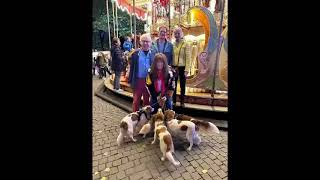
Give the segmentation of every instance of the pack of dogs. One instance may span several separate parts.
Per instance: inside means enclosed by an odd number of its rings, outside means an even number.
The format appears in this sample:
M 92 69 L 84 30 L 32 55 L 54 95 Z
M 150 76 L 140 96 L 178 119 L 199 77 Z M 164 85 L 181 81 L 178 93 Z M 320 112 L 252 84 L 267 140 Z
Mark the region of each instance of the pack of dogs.
M 130 141 L 136 142 L 135 136 L 142 135 L 144 139 L 148 133 L 153 133 L 154 135 L 151 144 L 155 144 L 159 139 L 160 150 L 163 155 L 160 160 L 164 161 L 167 159 L 176 166 L 180 166 L 180 162 L 175 160 L 172 154 L 174 151 L 174 145 L 172 137 L 177 138 L 185 138 L 189 143 L 188 151 L 192 150 L 193 145 L 200 146 L 201 140 L 199 133 L 201 132 L 205 132 L 210 134 L 215 133 L 219 133 L 219 130 L 213 123 L 201 120 L 196 119 L 186 115 L 176 113 L 172 110 L 163 111 L 160 107 L 155 114 L 151 115 L 154 110 L 151 106 L 145 106 L 139 111 L 131 113 L 126 116 L 121 120 L 120 125 L 120 132 L 118 136 L 117 141 L 118 146 L 121 146 L 127 138 Z

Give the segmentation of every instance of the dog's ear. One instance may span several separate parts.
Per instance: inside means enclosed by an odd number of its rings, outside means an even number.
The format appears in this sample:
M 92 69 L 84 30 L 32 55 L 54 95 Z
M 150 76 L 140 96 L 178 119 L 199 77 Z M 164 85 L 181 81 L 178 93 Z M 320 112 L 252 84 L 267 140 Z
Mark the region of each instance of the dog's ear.
M 170 110 L 166 110 L 165 113 L 165 118 L 168 120 L 172 120 L 174 117 L 174 111 Z
M 128 124 L 126 122 L 122 121 L 120 124 L 120 128 L 123 128 L 124 130 L 128 130 Z
M 139 120 L 139 116 L 135 113 L 134 114 L 133 113 L 131 117 L 132 121 L 138 121 Z

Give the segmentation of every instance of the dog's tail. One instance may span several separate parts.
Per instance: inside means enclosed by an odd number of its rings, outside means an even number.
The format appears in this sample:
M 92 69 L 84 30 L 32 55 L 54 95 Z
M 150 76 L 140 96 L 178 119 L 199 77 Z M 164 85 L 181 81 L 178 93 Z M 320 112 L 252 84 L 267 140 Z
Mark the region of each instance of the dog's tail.
M 208 133 L 219 133 L 219 130 L 213 123 L 202 120 L 192 119 L 190 121 L 194 123 L 197 127 L 199 127 L 200 130 L 203 130 L 207 132 Z
M 127 122 L 122 121 L 120 124 L 120 128 L 125 129 L 123 130 L 128 130 L 128 126 Z
M 167 151 L 169 152 L 166 152 L 166 156 L 168 160 L 176 166 L 180 165 L 180 162 L 175 160 L 173 156 L 171 151 Z

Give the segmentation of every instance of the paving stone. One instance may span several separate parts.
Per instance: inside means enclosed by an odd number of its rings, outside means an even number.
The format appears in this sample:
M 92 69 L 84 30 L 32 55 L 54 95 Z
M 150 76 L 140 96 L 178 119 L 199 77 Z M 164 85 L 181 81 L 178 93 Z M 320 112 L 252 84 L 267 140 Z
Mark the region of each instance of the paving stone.
M 183 174 L 182 172 L 182 177 L 185 179 L 192 179 L 192 177 L 190 173 L 188 172 L 184 172 Z
M 227 173 L 226 173 L 222 170 L 221 169 L 216 172 L 219 176 L 221 178 L 223 178 L 227 176 Z
M 198 174 L 200 173 L 194 172 L 192 173 L 191 174 L 192 178 L 195 180 L 202 179 L 202 177 Z

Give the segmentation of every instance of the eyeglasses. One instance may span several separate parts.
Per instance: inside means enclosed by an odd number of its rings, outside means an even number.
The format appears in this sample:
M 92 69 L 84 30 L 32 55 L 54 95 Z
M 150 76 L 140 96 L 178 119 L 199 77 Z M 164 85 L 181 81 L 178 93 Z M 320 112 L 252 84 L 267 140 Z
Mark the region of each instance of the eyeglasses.
M 150 43 L 152 41 L 147 41 L 143 40 L 140 42 L 145 43 Z

